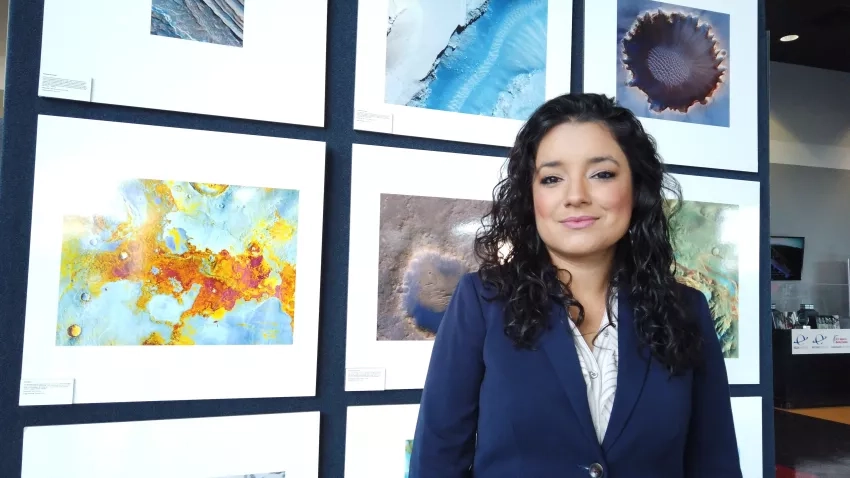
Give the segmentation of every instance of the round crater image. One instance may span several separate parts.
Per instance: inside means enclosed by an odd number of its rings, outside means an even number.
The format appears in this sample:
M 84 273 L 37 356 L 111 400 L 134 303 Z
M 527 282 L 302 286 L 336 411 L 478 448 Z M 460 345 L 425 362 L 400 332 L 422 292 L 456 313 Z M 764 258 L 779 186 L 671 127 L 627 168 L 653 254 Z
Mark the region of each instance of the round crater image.
M 462 275 L 470 270 L 460 259 L 443 254 L 437 251 L 423 251 L 415 256 L 410 262 L 405 272 L 404 276 L 402 305 L 408 317 L 412 321 L 413 325 L 427 334 L 435 334 L 440 324 L 443 314 Z
M 474 239 L 483 217 L 489 209 L 491 201 L 428 196 L 381 194 L 378 272 L 377 321 L 376 340 L 432 340 L 435 335 L 457 285 L 464 274 L 476 270 L 478 263 L 473 250 Z
M 642 117 L 725 127 L 729 126 L 730 96 L 729 15 L 721 13 L 644 0 L 619 0 L 618 5 L 617 70 L 617 96 L 620 103 Z
M 713 93 L 720 85 L 725 69 L 721 67 L 725 54 L 713 37 L 710 25 L 700 22 L 699 18 L 679 13 L 668 14 L 662 11 L 652 14 L 648 13 L 638 20 L 630 33 L 622 42 L 623 62 L 633 76 L 628 86 L 635 86 L 646 94 L 652 110 L 660 112 L 668 109 L 685 113 L 695 104 L 707 104 Z

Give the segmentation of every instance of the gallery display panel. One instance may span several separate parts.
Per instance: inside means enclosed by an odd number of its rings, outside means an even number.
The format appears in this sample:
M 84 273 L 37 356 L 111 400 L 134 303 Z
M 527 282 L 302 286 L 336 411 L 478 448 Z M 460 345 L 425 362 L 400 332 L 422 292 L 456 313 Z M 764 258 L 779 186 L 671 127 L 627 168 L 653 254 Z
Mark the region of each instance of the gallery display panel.
M 307 2 L 232 0 L 75 0 L 45 0 L 39 95 L 109 104 L 324 127 L 327 19 L 327 0 L 312 0 Z
M 759 332 L 760 328 L 759 293 L 760 186 L 759 182 L 678 174 L 673 174 L 681 187 L 684 204 L 671 222 L 678 280 L 701 291 L 708 300 L 722 348 L 730 384 L 758 384 L 760 379 Z
M 357 42 L 354 125 L 355 129 L 473 143 L 510 146 L 524 120 L 545 100 L 570 92 L 573 0 L 414 0 L 402 2 L 394 0 L 363 0 L 358 3 Z
M 492 190 L 500 179 L 504 158 L 456 154 L 355 144 L 353 150 L 346 358 L 346 390 L 418 389 L 423 386 L 437 326 L 457 282 L 463 273 L 478 268 L 472 250 L 472 241 L 492 198 Z M 435 280 L 425 280 L 434 273 Z
M 419 404 L 385 405 L 347 407 L 345 476 L 359 477 L 366 476 L 377 478 L 393 478 L 407 476 L 419 409 Z M 762 397 L 733 397 L 731 399 L 735 429 L 739 450 L 741 467 L 744 478 L 762 478 L 764 466 L 763 462 Z
M 758 2 L 754 0 L 673 0 L 662 2 L 651 0 L 593 0 L 585 4 L 584 91 L 614 96 L 624 106 L 635 112 L 649 133 L 658 140 L 659 152 L 666 162 L 683 165 L 754 172 L 758 170 Z
M 346 368 L 346 390 L 420 389 L 424 384 L 436 330 L 460 276 L 479 267 L 471 247 L 492 199 L 492 190 L 501 177 L 504 158 L 355 145 L 353 154 Z M 671 223 L 676 247 L 677 279 L 703 292 L 709 302 L 726 364 L 729 381 L 733 384 L 759 383 L 759 263 L 760 187 L 758 182 L 674 174 L 681 188 L 684 203 Z
M 51 476 L 67 478 L 161 478 L 318 478 L 319 463 L 320 412 L 302 412 L 276 414 L 66 425 L 25 427 L 23 437 L 22 478 L 41 478 Z
M 345 459 L 345 477 L 400 478 L 408 476 L 409 465 L 419 408 L 418 404 L 395 405 L 355 406 L 347 408 Z
M 38 116 L 31 236 L 20 405 L 298 396 L 314 396 L 316 380 L 325 147 L 319 142 L 45 116 Z
M 743 478 L 762 478 L 764 474 L 762 415 L 763 417 L 762 397 L 733 397 L 731 400 L 737 440 Z

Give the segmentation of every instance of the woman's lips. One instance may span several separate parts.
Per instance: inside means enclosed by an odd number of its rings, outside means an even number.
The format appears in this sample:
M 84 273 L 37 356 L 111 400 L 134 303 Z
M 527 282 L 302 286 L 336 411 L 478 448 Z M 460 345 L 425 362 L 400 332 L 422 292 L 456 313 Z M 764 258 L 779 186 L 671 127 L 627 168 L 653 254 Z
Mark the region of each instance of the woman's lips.
M 583 229 L 593 225 L 598 218 L 590 216 L 578 216 L 569 218 L 560 222 L 570 229 Z

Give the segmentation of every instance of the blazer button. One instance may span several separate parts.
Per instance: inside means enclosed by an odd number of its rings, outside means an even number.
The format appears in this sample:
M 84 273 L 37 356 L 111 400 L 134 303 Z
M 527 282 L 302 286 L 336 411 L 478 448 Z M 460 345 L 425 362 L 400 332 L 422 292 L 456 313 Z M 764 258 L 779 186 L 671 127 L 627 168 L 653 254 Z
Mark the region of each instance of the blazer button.
M 600 464 L 596 463 L 593 463 L 589 468 L 589 476 L 592 478 L 601 478 L 603 475 L 603 468 Z

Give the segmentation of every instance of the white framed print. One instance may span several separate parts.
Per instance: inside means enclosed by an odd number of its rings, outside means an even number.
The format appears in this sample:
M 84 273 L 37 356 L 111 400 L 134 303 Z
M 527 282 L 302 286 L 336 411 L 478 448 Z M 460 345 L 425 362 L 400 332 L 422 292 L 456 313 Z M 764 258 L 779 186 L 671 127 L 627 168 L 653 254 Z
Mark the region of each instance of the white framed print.
M 549 99 L 569 92 L 571 75 L 572 0 L 362 0 L 358 4 L 354 129 L 402 135 L 499 146 L 511 146 L 520 127 L 535 109 Z
M 478 262 L 473 252 L 473 240 L 491 203 L 493 189 L 502 176 L 503 158 L 360 145 L 354 144 L 353 155 L 346 360 L 346 391 L 423 388 L 436 330 L 461 274 L 477 270 Z M 674 174 L 682 189 L 684 203 L 672 224 L 676 251 L 677 279 L 703 292 L 710 305 L 727 367 L 729 381 L 733 384 L 759 384 L 759 266 L 760 184 L 752 181 Z
M 345 476 L 352 478 L 368 477 L 373 478 L 407 478 L 419 408 L 418 404 L 395 405 L 351 406 L 347 408 L 345 458 Z
M 324 127 L 327 19 L 327 0 L 313 0 L 306 2 L 249 0 L 45 0 L 40 71 L 39 95 L 43 96 L 143 108 Z
M 68 118 L 41 115 L 38 120 L 20 405 L 303 396 L 315 395 L 325 155 L 325 144 L 320 142 Z
M 585 4 L 584 91 L 612 96 L 637 115 L 648 132 L 656 138 L 660 155 L 669 164 L 754 172 L 758 170 L 758 17 L 756 0 L 593 0 Z
M 734 422 L 743 478 L 762 478 L 764 474 L 763 449 L 763 401 L 762 397 L 732 397 L 731 400 Z
M 38 478 L 52 476 L 67 478 L 148 478 L 152 476 L 167 478 L 319 478 L 320 412 L 300 412 L 292 413 L 144 421 L 24 427 L 21 478 Z
M 730 384 L 757 384 L 760 380 L 759 332 L 760 328 L 759 289 L 760 186 L 759 182 L 688 175 L 674 174 L 682 189 L 683 203 L 671 222 L 675 253 L 677 279 L 703 292 L 709 303 L 723 352 Z
M 346 390 L 418 389 L 423 388 L 436 330 L 461 275 L 478 269 L 473 251 L 473 239 L 489 209 L 493 191 L 501 176 L 505 158 L 353 144 L 346 358 Z
M 419 404 L 401 405 L 354 406 L 347 408 L 345 476 L 354 477 L 395 478 L 407 475 L 419 410 Z M 744 478 L 763 478 L 762 418 L 762 397 L 732 397 L 731 402 L 742 471 Z

